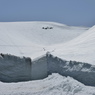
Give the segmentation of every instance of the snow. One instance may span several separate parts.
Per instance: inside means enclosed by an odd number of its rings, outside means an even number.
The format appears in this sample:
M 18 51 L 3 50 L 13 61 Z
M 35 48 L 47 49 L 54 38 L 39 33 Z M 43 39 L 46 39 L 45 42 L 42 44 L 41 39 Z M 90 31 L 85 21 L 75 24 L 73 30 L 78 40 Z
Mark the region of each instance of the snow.
M 47 61 L 47 60 L 46 56 L 41 56 L 41 58 L 38 58 L 34 60 L 33 60 L 32 64 L 33 62 L 32 67 L 32 71 L 31 76 L 32 74 L 32 80 L 42 79 L 47 77 L 48 75 Z
M 88 27 L 79 27 L 69 26 L 62 24 L 51 22 L 0 22 L 0 53 L 6 53 L 14 55 L 21 56 L 31 57 L 32 60 L 33 58 L 33 63 L 34 61 L 32 72 L 34 71 L 36 73 L 32 73 L 33 79 L 35 79 L 39 77 L 41 74 L 41 78 L 48 77 L 46 78 L 41 80 L 25 82 L 13 83 L 6 83 L 0 82 L 0 95 L 94 95 L 95 93 L 95 87 L 85 86 L 85 85 L 70 77 L 65 77 L 58 74 L 53 74 L 47 77 L 47 73 L 48 69 L 46 68 L 47 66 L 47 64 L 43 64 L 46 60 L 47 59 L 41 60 L 38 62 L 34 59 L 42 55 L 46 54 L 46 52 L 49 52 L 55 56 L 56 56 L 63 59 L 70 60 L 78 61 L 82 62 L 86 62 L 92 64 L 94 69 L 95 61 L 94 57 L 95 55 L 94 53 L 95 49 L 95 26 L 89 29 Z M 79 67 L 68 68 L 72 71 L 75 70 L 79 70 L 82 66 L 83 65 L 79 65 Z M 90 70 L 86 68 L 84 68 L 83 67 L 82 72 L 88 72 Z M 51 29 L 41 29 L 44 27 L 54 27 Z M 38 68 L 40 68 L 40 73 L 38 69 Z M 3 57 L 1 56 L 0 56 L 1 59 Z M 10 64 L 10 61 L 7 63 Z M 26 75 L 26 72 L 22 73 L 24 74 L 25 73 Z M 4 65 L 3 63 L 2 67 Z M 91 79 L 90 82 L 92 81 Z M 38 64 L 39 62 L 39 66 Z
M 86 86 L 70 77 L 64 77 L 56 73 L 55 75 L 55 73 L 51 75 L 46 78 L 46 79 L 34 81 L 25 82 L 15 83 L 4 83 L 0 82 L 0 95 L 94 95 L 95 91 L 95 88 L 94 87 Z
M 95 55 L 95 52 L 94 54 L 95 48 L 95 26 L 94 26 L 79 36 L 72 40 L 64 44 L 60 44 L 60 45 L 53 46 L 53 48 L 56 47 L 55 50 L 56 48 L 55 52 L 52 53 L 52 54 L 57 56 L 63 59 L 63 58 L 67 60 L 74 60 L 82 62 L 85 62 L 95 65 L 95 57 L 94 59 Z
M 51 22 L 0 22 L 0 52 L 2 53 L 6 53 L 4 54 L 8 53 L 14 55 L 20 56 L 24 56 L 31 57 L 33 59 L 41 55 L 45 54 L 48 50 L 52 51 L 52 49 L 48 47 L 55 45 L 55 44 L 59 44 L 67 42 L 83 33 L 84 32 L 89 28 L 85 27 L 77 27 L 69 26 L 62 24 Z M 46 29 L 48 30 L 42 29 L 42 27 L 53 27 L 53 29 Z
M 49 74 L 56 73 L 58 73 L 64 76 L 68 76 L 72 77 L 82 83 L 86 85 L 93 86 L 95 86 L 95 65 L 93 65 L 86 63 L 79 62 L 73 61 L 68 61 L 64 60 L 52 55 L 47 53 L 47 54 L 42 57 L 35 59 L 36 60 L 31 63 L 33 63 L 32 68 L 32 78 L 36 79 L 34 80 L 46 78 Z
M 26 81 L 31 80 L 31 67 L 32 69 L 31 65 L 32 67 L 31 59 L 23 57 L 24 58 L 16 57 L 18 56 L 9 55 L 5 54 L 7 55 L 2 54 L 2 57 L 0 57 L 0 80 L 4 82 L 13 82 Z
M 23 58 L 15 56 L 6 54 L 1 54 L 0 61 L 0 80 L 4 82 L 19 82 L 23 81 L 36 80 L 45 78 L 49 75 L 53 73 L 58 73 L 64 76 L 68 76 L 72 77 L 82 83 L 86 85 L 93 86 L 95 86 L 95 66 L 94 66 L 90 64 L 80 62 L 72 61 L 68 61 L 64 60 L 52 55 L 49 53 L 45 54 L 45 55 L 38 58 L 32 61 L 30 58 L 22 57 Z

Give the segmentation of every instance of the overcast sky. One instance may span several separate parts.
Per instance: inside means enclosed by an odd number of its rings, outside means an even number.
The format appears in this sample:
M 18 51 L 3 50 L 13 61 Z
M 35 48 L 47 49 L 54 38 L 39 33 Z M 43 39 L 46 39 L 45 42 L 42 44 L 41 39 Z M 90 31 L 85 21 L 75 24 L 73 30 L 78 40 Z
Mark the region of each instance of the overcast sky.
M 0 0 L 0 22 L 4 22 L 17 21 L 50 21 L 63 23 L 68 25 L 85 26 L 91 26 L 95 25 L 95 0 Z

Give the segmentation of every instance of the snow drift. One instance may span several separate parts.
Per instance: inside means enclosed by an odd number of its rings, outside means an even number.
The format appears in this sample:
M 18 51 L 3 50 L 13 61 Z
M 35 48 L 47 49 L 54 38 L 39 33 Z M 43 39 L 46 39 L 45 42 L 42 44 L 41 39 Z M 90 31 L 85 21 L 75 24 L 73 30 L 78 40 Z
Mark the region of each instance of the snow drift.
M 64 77 L 58 74 L 53 74 L 49 76 L 46 79 L 34 81 L 25 82 L 15 83 L 4 83 L 0 82 L 0 95 L 95 95 L 95 89 L 94 87 L 86 86 L 70 77 Z

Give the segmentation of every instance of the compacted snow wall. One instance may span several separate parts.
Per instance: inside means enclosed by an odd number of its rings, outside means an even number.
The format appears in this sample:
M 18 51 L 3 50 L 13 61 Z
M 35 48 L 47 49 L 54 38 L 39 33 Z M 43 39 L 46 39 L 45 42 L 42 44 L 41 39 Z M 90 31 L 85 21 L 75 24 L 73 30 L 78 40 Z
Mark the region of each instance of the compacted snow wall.
M 68 76 L 72 77 L 77 80 L 81 82 L 86 85 L 95 86 L 95 66 L 90 65 L 90 64 L 79 62 L 73 61 L 69 61 L 63 60 L 57 57 L 54 57 L 54 56 L 50 54 L 46 54 L 46 56 L 44 56 L 36 60 L 35 61 L 35 66 L 32 66 L 33 68 L 32 67 L 33 72 L 32 70 L 33 78 L 35 74 L 35 79 L 39 79 L 44 78 L 49 75 L 53 73 L 58 73 L 64 76 Z M 34 67 L 35 70 L 33 70 Z M 36 74 L 35 72 L 36 70 Z
M 32 59 L 28 58 L 22 57 L 24 58 L 22 58 L 11 55 L 5 54 L 0 54 L 0 81 L 7 82 L 15 82 L 24 81 L 31 80 L 31 67 L 32 69 L 31 65 L 32 67 L 31 60 Z
M 33 81 L 34 80 L 46 78 L 48 75 L 47 64 L 47 60 L 46 56 L 45 56 L 41 57 L 41 58 L 34 61 L 33 60 L 32 69 L 32 75 L 31 73 L 32 76 Z
M 72 77 L 77 80 L 81 82 L 86 85 L 95 86 L 95 66 L 93 66 L 87 63 L 78 62 L 74 61 L 66 61 L 61 59 L 57 57 L 55 57 L 51 55 L 46 54 L 48 55 L 46 56 L 47 58 L 47 62 L 48 74 L 54 73 L 58 73 L 64 76 L 68 76 Z
M 72 77 L 77 80 L 81 82 L 86 85 L 93 86 L 95 86 L 95 66 L 85 63 L 73 61 L 69 61 L 63 60 L 57 57 L 55 57 L 52 55 L 47 53 L 47 54 L 41 57 L 36 59 L 31 62 L 31 59 L 29 58 L 22 57 L 24 58 L 22 58 L 6 54 L 0 54 L 0 81 L 7 82 L 16 82 L 32 80 L 42 79 L 47 77 L 49 75 L 53 73 L 58 73 L 64 76 L 68 76 Z

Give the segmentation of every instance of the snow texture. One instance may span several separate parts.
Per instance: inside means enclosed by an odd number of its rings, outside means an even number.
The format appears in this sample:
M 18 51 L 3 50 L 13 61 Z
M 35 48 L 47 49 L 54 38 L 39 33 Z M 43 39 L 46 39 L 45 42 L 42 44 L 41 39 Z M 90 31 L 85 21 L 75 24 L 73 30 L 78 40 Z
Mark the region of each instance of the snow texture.
M 91 86 L 95 86 L 95 53 L 94 55 L 95 47 L 95 26 L 89 29 L 88 27 L 79 27 L 69 26 L 62 24 L 51 22 L 0 22 L 0 53 L 4 53 L 5 55 L 0 54 L 0 80 L 6 82 L 14 82 L 30 80 L 39 79 L 43 79 L 44 80 L 31 81 L 27 82 L 13 83 L 4 83 L 0 82 L 0 95 L 95 95 L 95 87 L 89 87 Z M 52 55 L 46 55 L 42 56 L 40 55 L 47 54 L 45 53 L 49 51 Z M 26 57 L 19 57 L 16 56 L 26 56 Z M 7 53 L 12 54 L 12 55 L 7 55 Z M 53 73 L 60 73 L 58 74 L 51 74 Z M 42 57 L 38 58 L 37 59 L 37 57 L 41 56 Z M 33 61 L 30 60 L 32 57 Z M 86 85 L 91 85 L 89 86 L 84 86 Z M 27 57 L 31 57 L 30 58 L 25 58 Z M 45 79 L 42 78 L 48 77 Z M 17 55 L 15 56 L 11 56 L 13 55 Z M 72 76 L 70 77 L 66 77 L 68 76 Z M 56 57 L 53 56 L 58 56 Z
M 55 48 L 55 52 L 52 52 L 52 54 L 59 57 L 63 59 L 63 58 L 67 60 L 74 60 L 82 62 L 85 62 L 95 65 L 95 52 L 94 54 L 95 50 L 95 26 L 92 27 L 88 30 L 79 36 L 72 40 L 64 44 L 57 45 L 51 48 L 57 47 Z
M 0 61 L 0 80 L 4 82 L 16 82 L 32 80 L 36 80 L 45 78 L 49 75 L 53 73 L 58 73 L 64 76 L 68 76 L 72 77 L 77 80 L 86 85 L 93 86 L 95 86 L 95 66 L 87 63 L 78 62 L 74 61 L 69 61 L 63 60 L 48 53 L 46 55 L 42 56 L 41 57 L 36 59 L 32 61 L 31 60 L 30 58 L 26 58 L 24 57 L 22 58 L 10 55 L 1 54 Z
M 49 76 L 46 79 L 34 81 L 25 82 L 15 83 L 4 83 L 0 82 L 0 95 L 95 95 L 95 87 L 86 86 L 70 77 L 64 77 L 58 74 L 53 74 Z
M 35 58 L 35 64 L 36 70 L 35 68 L 36 73 L 34 73 L 34 70 L 32 71 L 35 75 L 36 78 L 34 79 L 38 78 L 36 79 L 40 79 L 43 78 L 39 75 L 39 76 L 37 75 L 40 74 L 40 70 L 41 71 L 41 75 L 42 73 L 44 78 L 47 77 L 43 75 L 48 74 L 47 75 L 54 73 L 58 73 L 64 76 L 68 76 L 72 77 L 77 80 L 86 85 L 93 86 L 95 86 L 95 66 L 87 63 L 78 62 L 74 61 L 68 61 L 61 59 L 57 57 L 55 57 L 52 55 L 47 53 L 46 55 L 36 60 Z M 44 61 L 44 66 L 43 64 Z M 33 65 L 32 67 L 34 67 Z
M 33 61 L 32 64 L 33 62 L 32 67 L 32 78 L 33 80 L 42 79 L 48 76 L 48 71 L 47 64 L 47 60 L 46 56 L 41 56 L 41 58 Z
M 32 67 L 31 68 L 32 64 L 31 59 L 29 58 L 24 58 L 26 57 L 21 58 L 16 56 L 5 54 L 1 54 L 0 61 L 0 80 L 4 82 L 15 82 L 26 81 L 31 80 L 31 69 Z
M 49 47 L 54 45 L 63 43 L 67 42 L 83 33 L 84 32 L 89 28 L 85 27 L 77 27 L 69 26 L 62 24 L 51 22 L 0 22 L 0 53 L 9 54 L 20 56 L 32 57 L 31 58 L 33 59 L 44 54 L 48 51 L 52 51 L 56 48 L 54 47 L 53 49 L 49 48 Z M 42 29 L 43 27 L 45 28 L 49 27 L 48 28 L 52 27 L 54 29 Z

